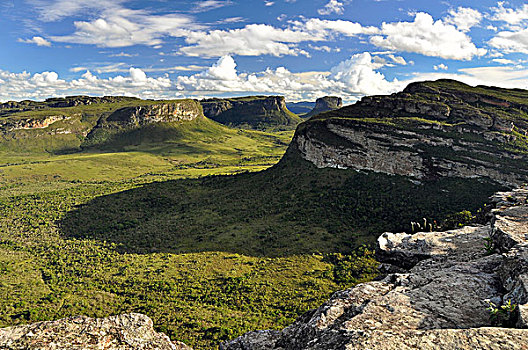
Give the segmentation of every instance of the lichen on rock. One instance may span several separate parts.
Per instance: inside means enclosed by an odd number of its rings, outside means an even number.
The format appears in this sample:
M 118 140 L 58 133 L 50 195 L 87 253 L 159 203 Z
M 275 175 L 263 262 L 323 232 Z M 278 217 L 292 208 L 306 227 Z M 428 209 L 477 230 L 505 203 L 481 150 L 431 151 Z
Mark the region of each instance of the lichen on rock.
M 11 350 L 27 349 L 36 350 L 62 350 L 66 349 L 75 350 L 97 350 L 101 349 L 110 350 L 192 350 L 184 344 L 179 342 L 173 342 L 165 335 L 154 330 L 152 320 L 145 315 L 134 313 L 97 319 L 82 316 L 72 317 L 55 321 L 42 322 L 31 324 L 0 329 L 0 349 Z
M 397 233 L 385 233 L 379 237 L 377 252 L 379 258 L 384 264 L 396 264 L 400 273 L 392 273 L 380 280 L 361 284 L 347 290 L 337 292 L 322 306 L 299 317 L 296 322 L 281 331 L 266 331 L 252 332 L 221 345 L 222 350 L 301 349 L 479 349 L 526 349 L 528 332 L 522 328 L 527 328 L 528 314 L 528 237 L 518 233 L 527 232 L 528 210 L 526 203 L 528 188 L 499 193 L 492 198 L 496 206 L 492 213 L 493 218 L 488 225 L 468 227 L 442 232 L 420 232 L 415 234 Z M 490 305 L 500 306 L 509 304 L 514 306 L 506 316 L 518 329 L 496 327 L 490 312 Z M 491 253 L 484 247 L 485 239 L 491 236 L 495 244 L 495 251 Z

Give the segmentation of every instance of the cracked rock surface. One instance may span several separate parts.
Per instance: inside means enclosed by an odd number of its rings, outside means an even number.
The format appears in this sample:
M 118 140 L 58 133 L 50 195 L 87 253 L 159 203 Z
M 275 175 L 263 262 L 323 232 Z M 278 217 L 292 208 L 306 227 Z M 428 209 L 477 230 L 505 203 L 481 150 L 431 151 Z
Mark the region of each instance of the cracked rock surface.
M 463 228 L 444 232 L 422 232 L 414 234 L 396 233 L 386 233 L 379 237 L 377 251 L 380 260 L 393 266 L 402 273 L 391 273 L 381 280 L 360 284 L 347 290 L 337 292 L 322 306 L 303 315 L 293 324 L 281 331 L 264 331 L 252 332 L 221 345 L 222 350 L 308 349 L 528 349 L 528 320 L 528 221 L 527 188 L 498 193 L 492 199 L 497 207 L 492 212 L 493 217 L 489 225 Z M 510 301 L 517 306 L 508 316 L 517 328 L 494 327 L 488 308 L 491 302 L 499 307 Z M 486 237 L 492 237 L 496 251 L 490 255 L 484 247 Z
M 152 350 L 156 349 L 163 350 L 190 350 L 190 348 L 179 342 L 172 342 L 166 334 L 158 333 L 154 330 L 152 320 L 145 315 L 134 313 L 97 319 L 80 316 L 67 318 L 55 321 L 43 322 L 0 329 L 0 349 L 17 350 L 21 349 L 48 350 L 86 350 L 96 349 L 113 350 Z

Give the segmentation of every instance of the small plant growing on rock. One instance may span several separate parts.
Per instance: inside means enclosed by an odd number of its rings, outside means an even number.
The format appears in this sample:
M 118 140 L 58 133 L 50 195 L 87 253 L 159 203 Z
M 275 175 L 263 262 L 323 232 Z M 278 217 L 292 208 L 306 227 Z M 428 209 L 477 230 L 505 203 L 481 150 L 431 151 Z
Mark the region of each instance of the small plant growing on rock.
M 486 249 L 486 256 L 489 255 L 493 254 L 495 251 L 495 246 L 493 240 L 494 239 L 490 236 L 483 238 L 485 242 L 484 245 L 485 251 Z
M 490 320 L 494 326 L 498 326 L 505 327 L 511 326 L 515 323 L 514 318 L 514 313 L 518 305 L 511 302 L 513 301 L 509 300 L 502 305 L 498 306 L 489 300 L 488 303 L 489 305 L 488 310 L 490 314 Z
M 422 223 L 416 222 L 411 222 L 411 233 L 422 232 L 434 232 L 432 231 L 437 230 L 440 228 L 437 223 L 436 220 L 430 221 L 428 222 L 426 218 L 423 218 L 423 222 Z

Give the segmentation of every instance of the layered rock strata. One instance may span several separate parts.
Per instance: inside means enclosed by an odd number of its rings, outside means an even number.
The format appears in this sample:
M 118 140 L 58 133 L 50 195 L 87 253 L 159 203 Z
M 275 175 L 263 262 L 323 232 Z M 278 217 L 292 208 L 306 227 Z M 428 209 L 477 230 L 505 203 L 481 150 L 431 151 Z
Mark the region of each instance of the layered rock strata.
M 402 92 L 388 96 L 378 96 L 366 97 L 354 105 L 318 115 L 298 127 L 290 149 L 320 168 L 329 167 L 379 172 L 394 175 L 408 176 L 418 181 L 432 180 L 442 177 L 479 178 L 510 186 L 520 186 L 528 176 L 528 165 L 526 151 L 528 147 L 528 118 L 525 117 L 528 105 L 523 102 L 528 96 L 528 91 L 510 90 L 482 87 L 475 88 L 453 81 L 413 83 Z
M 191 350 L 181 342 L 173 342 L 165 335 L 154 330 L 152 320 L 145 315 L 133 313 L 97 319 L 80 316 L 53 321 L 36 323 L 29 325 L 18 326 L 0 329 L 0 349 L 19 350 L 19 349 L 60 350 L 68 349 L 73 350 L 101 350 Z
M 129 127 L 132 126 L 140 126 L 152 123 L 188 121 L 196 119 L 203 116 L 199 103 L 189 100 L 183 100 L 178 102 L 164 103 L 142 106 L 135 106 L 122 108 L 115 111 L 102 121 L 99 126 L 117 125 Z
M 338 109 L 343 107 L 343 102 L 341 97 L 331 96 L 325 96 L 317 99 L 314 107 L 305 117 L 309 117 L 314 116 L 321 113 Z
M 469 227 L 443 232 L 421 232 L 413 235 L 402 233 L 386 233 L 379 237 L 377 252 L 385 270 L 396 271 L 377 281 L 361 284 L 347 290 L 337 292 L 322 306 L 303 315 L 295 323 L 281 331 L 256 331 L 222 344 L 222 350 L 308 349 L 526 349 L 528 345 L 527 316 L 528 304 L 528 207 L 527 202 L 528 190 L 522 189 L 516 191 L 499 193 L 492 198 L 497 207 L 492 212 L 490 225 Z M 516 328 L 493 327 L 498 325 Z
M 215 98 L 202 100 L 201 103 L 203 110 L 205 116 L 222 124 L 235 126 L 246 125 L 254 127 L 279 126 L 296 126 L 301 120 L 299 117 L 288 110 L 283 96 L 252 96 L 238 98 L 222 99 Z

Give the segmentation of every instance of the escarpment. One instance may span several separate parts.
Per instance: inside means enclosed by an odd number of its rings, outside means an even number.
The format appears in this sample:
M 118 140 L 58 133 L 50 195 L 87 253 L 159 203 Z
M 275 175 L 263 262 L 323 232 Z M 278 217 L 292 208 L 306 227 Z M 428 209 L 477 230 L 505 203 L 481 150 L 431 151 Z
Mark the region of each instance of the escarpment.
M 298 127 L 290 149 L 318 167 L 348 168 L 408 176 L 418 181 L 435 179 L 443 177 L 480 178 L 510 186 L 524 183 L 528 175 L 528 164 L 526 155 L 528 150 L 528 91 L 481 87 L 471 87 L 455 81 L 442 80 L 435 82 L 413 83 L 402 92 L 388 96 L 378 96 L 366 97 L 354 105 L 318 115 Z
M 109 138 L 116 134 L 122 134 L 130 131 L 159 127 L 169 128 L 177 123 L 189 122 L 204 119 L 201 105 L 194 100 L 151 101 L 125 97 L 100 97 L 75 96 L 65 98 L 49 99 L 44 102 L 23 101 L 19 102 L 10 102 L 0 105 L 0 148 L 23 151 L 30 150 L 63 151 L 61 150 L 77 151 L 85 147 L 90 147 L 113 142 Z
M 102 127 L 136 127 L 153 123 L 165 123 L 194 120 L 203 117 L 202 110 L 197 102 L 190 100 L 184 100 L 182 101 L 149 105 L 143 106 L 134 106 L 121 108 L 113 112 L 105 118 L 100 119 L 97 128 Z
M 0 117 L 14 113 L 48 109 L 51 108 L 65 108 L 100 104 L 121 103 L 136 103 L 142 100 L 133 97 L 117 96 L 91 97 L 92 96 L 69 96 L 61 98 L 49 98 L 42 102 L 28 100 L 20 101 L 10 101 L 0 104 Z
M 522 349 L 526 348 L 528 311 L 528 290 L 525 282 L 528 275 L 528 221 L 527 188 L 497 194 L 492 199 L 496 207 L 491 211 L 492 219 L 488 225 L 462 228 L 443 232 L 420 232 L 415 234 L 397 233 L 385 233 L 379 237 L 377 251 L 384 271 L 396 271 L 377 281 L 360 284 L 347 290 L 337 292 L 324 304 L 298 318 L 296 322 L 281 331 L 262 331 L 252 332 L 223 344 L 220 349 L 229 350 L 352 349 Z
M 321 113 L 338 109 L 343 107 L 343 102 L 341 97 L 331 96 L 325 96 L 317 99 L 314 107 L 309 113 L 304 116 L 304 118 L 314 116 Z
M 205 116 L 218 122 L 226 125 L 241 126 L 248 126 L 254 128 L 279 127 L 295 127 L 301 120 L 299 117 L 287 109 L 284 97 L 280 96 L 251 96 L 247 97 L 224 99 L 215 98 L 202 100 L 201 103 Z

